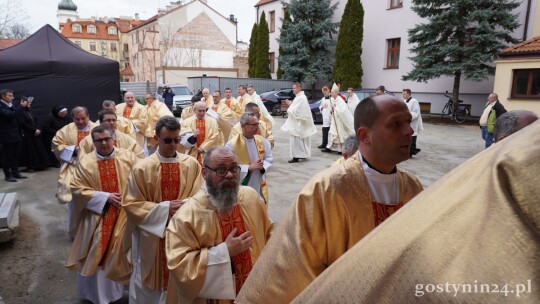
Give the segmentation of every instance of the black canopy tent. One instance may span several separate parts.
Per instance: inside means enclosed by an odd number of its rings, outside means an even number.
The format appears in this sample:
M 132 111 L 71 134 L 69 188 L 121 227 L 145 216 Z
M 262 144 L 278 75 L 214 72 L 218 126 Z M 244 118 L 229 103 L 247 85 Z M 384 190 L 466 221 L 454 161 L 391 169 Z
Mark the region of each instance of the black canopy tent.
M 23 96 L 34 96 L 33 109 L 43 122 L 54 105 L 62 104 L 71 109 L 76 106 L 86 106 L 89 110 L 92 120 L 96 119 L 103 100 L 108 99 L 118 102 L 120 89 L 119 66 L 118 62 L 91 54 L 81 49 L 64 37 L 48 24 L 20 43 L 0 52 L 0 89 L 12 89 L 16 98 Z

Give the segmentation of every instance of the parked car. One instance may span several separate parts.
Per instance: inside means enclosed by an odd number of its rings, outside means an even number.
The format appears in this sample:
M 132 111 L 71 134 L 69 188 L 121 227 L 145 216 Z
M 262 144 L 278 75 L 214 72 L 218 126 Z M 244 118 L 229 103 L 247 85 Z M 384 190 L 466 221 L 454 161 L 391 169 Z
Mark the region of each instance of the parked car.
M 313 119 L 315 123 L 322 123 L 322 115 L 319 108 L 320 106 L 321 100 L 318 100 L 311 103 L 310 104 Z M 374 96 L 375 94 L 375 89 L 355 89 L 354 91 L 360 100 L 362 100 L 370 96 Z M 341 91 L 340 94 L 343 95 L 346 99 L 348 96 L 348 91 Z M 386 92 L 386 94 L 393 95 L 395 95 L 391 92 Z
M 169 85 L 169 86 L 175 95 L 173 98 L 173 115 L 180 116 L 183 109 L 187 107 L 191 106 L 191 99 L 193 94 L 186 85 Z M 159 100 L 163 101 L 161 94 L 163 90 L 163 86 L 160 86 L 156 94 Z
M 295 96 L 291 88 L 287 89 L 284 89 L 271 91 L 260 94 L 261 99 L 268 111 L 272 115 L 276 116 L 280 116 L 284 113 L 281 112 L 281 101 L 287 99 L 293 100 Z M 308 92 L 304 91 L 305 94 L 308 100 L 310 100 L 311 96 Z

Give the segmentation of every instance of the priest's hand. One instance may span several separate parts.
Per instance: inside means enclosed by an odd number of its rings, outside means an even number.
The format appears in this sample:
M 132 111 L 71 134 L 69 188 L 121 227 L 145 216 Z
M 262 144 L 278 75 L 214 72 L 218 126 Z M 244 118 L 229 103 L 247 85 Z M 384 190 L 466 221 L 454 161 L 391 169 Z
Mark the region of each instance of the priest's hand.
M 253 238 L 250 231 L 247 231 L 239 236 L 235 237 L 236 231 L 237 233 L 237 228 L 234 228 L 228 235 L 225 240 L 230 257 L 233 257 L 243 252 L 251 247 L 253 240 Z
M 200 133 L 200 130 L 199 129 L 195 129 L 193 132 L 193 135 L 196 136 Z
M 172 200 L 170 201 L 169 210 L 169 219 L 176 213 L 185 202 L 178 199 L 174 200 Z
M 263 168 L 264 167 L 264 163 L 263 160 L 259 159 L 249 165 L 248 170 L 251 171 L 259 170 Z
M 108 200 L 107 198 L 107 203 L 108 203 L 119 208 L 121 208 L 121 201 L 122 195 L 119 193 L 109 193 Z

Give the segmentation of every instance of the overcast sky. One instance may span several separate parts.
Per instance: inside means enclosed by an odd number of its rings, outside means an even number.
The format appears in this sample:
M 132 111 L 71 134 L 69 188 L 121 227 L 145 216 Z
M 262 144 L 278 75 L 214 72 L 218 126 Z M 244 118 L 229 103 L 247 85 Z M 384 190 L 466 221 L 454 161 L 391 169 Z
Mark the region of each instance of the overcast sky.
M 163 8 L 172 1 L 156 0 L 72 0 L 77 6 L 77 11 L 80 18 L 90 18 L 91 16 L 104 17 L 134 16 L 138 12 L 141 19 L 146 19 L 156 14 L 158 8 Z M 223 15 L 228 18 L 229 14 L 234 14 L 238 21 L 238 32 L 239 40 L 248 42 L 251 33 L 251 29 L 255 21 L 256 13 L 254 6 L 257 0 L 208 0 L 208 5 Z M 33 33 L 44 25 L 49 24 L 55 28 L 58 29 L 57 12 L 57 7 L 60 0 L 10 0 L 13 1 L 18 1 L 28 17 L 30 31 Z

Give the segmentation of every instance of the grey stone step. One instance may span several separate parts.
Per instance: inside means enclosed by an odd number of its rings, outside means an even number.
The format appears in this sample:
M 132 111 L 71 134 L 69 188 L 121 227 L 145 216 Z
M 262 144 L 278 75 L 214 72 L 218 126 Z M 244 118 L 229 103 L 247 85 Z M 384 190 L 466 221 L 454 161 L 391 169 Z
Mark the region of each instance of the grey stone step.
M 13 212 L 17 203 L 17 197 L 15 191 L 10 193 L 0 193 L 0 228 L 6 228 L 10 226 L 12 219 Z M 17 216 L 18 218 L 18 213 Z

